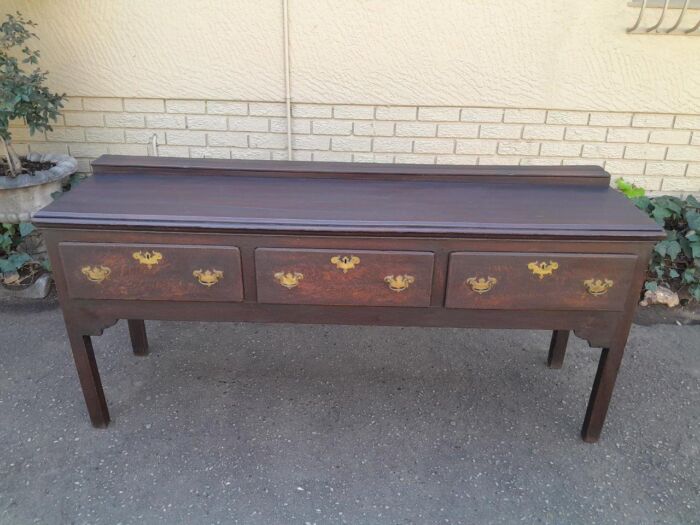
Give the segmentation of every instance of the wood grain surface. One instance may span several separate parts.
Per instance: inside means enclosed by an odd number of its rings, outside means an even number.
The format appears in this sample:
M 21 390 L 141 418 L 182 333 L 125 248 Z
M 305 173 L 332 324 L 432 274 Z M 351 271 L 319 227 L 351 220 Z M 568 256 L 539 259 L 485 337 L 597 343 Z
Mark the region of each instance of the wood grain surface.
M 422 252 L 373 251 L 346 249 L 328 250 L 271 249 L 260 248 L 256 250 L 255 255 L 258 301 L 264 303 L 298 304 L 386 306 L 404 306 L 429 307 L 433 275 L 433 254 Z M 279 272 L 299 273 L 304 277 L 295 288 L 288 289 L 281 285 L 273 276 Z M 413 280 L 404 291 L 392 291 L 385 279 L 390 276 L 395 277 L 409 275 Z M 344 272 L 331 262 L 331 257 L 356 256 L 360 260 L 354 268 Z
M 437 180 L 410 180 L 396 174 L 393 180 L 344 177 L 313 178 L 268 176 L 232 176 L 225 174 L 201 176 L 178 176 L 160 173 L 155 168 L 146 175 L 106 173 L 91 178 L 35 215 L 35 222 L 41 226 L 75 226 L 108 228 L 135 227 L 251 231 L 348 232 L 383 234 L 525 236 L 573 236 L 618 239 L 646 239 L 659 237 L 660 228 L 620 194 L 607 186 L 560 184 L 554 182 L 535 184 L 518 184 L 510 182 L 512 170 L 501 169 L 505 174 L 500 180 L 496 175 L 484 175 L 481 181 L 457 180 L 447 177 Z M 426 174 L 439 167 L 424 166 Z M 396 166 L 385 166 L 386 171 L 398 170 Z
M 605 310 L 623 310 L 637 258 L 633 255 L 538 253 L 529 254 L 484 252 L 460 253 L 451 253 L 449 262 L 446 304 L 447 308 L 460 308 L 522 310 L 534 309 Z M 614 284 L 603 295 L 595 296 L 588 292 L 584 284 L 588 279 L 599 280 L 608 280 Z M 496 281 L 491 290 L 482 294 L 474 292 L 467 282 L 469 278 L 486 279 L 491 278 Z M 557 267 L 550 275 L 539 276 L 527 267 L 532 262 L 556 263 Z
M 184 301 L 242 301 L 243 293 L 239 250 L 234 247 L 211 247 L 153 244 L 96 243 L 92 244 L 64 242 L 58 247 L 66 278 L 69 297 L 76 299 L 106 299 Z M 83 267 L 108 267 L 110 275 L 101 282 L 93 282 L 82 272 Z M 218 271 L 223 274 L 218 282 L 210 286 L 201 285 L 193 271 Z M 150 267 L 133 258 L 133 253 L 146 251 L 162 253 L 162 260 Z

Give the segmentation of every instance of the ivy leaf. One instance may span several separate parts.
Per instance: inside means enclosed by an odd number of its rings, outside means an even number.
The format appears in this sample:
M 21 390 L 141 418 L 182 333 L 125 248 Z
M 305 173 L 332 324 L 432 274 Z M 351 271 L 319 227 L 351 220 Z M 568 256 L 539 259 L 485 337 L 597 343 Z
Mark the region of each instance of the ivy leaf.
M 689 287 L 689 291 L 696 301 L 700 301 L 700 284 L 696 284 L 694 285 Z
M 692 258 L 692 250 L 690 241 L 685 237 L 679 237 L 678 239 L 678 243 L 679 241 L 683 254 L 688 258 Z
M 658 284 L 654 281 L 647 281 L 644 286 L 646 290 L 652 291 L 653 292 L 657 290 L 658 286 Z
M 700 230 L 700 213 L 693 210 L 688 210 L 686 213 L 686 220 L 690 229 L 695 230 Z
M 5 252 L 9 252 L 11 249 L 13 243 L 12 236 L 7 232 L 0 236 L 0 250 L 1 250 Z
M 672 197 L 668 197 L 668 207 L 673 211 L 678 214 L 682 214 L 685 207 L 685 204 L 683 200 L 677 197 Z
M 655 206 L 651 213 L 652 217 L 655 219 L 657 223 L 663 226 L 667 218 L 671 217 L 671 212 L 667 209 L 661 206 Z
M 668 244 L 666 249 L 667 251 L 667 255 L 673 260 L 675 260 L 680 253 L 681 251 L 681 245 L 676 241 L 668 241 Z
M 654 201 L 655 205 L 667 210 L 670 213 L 675 213 L 680 215 L 682 212 L 682 201 L 677 198 L 669 196 L 661 196 Z
M 24 253 L 15 253 L 4 259 L 0 259 L 0 272 L 5 273 L 15 271 L 21 268 L 25 264 L 31 260 L 30 256 Z
M 2 225 L 4 230 L 10 235 L 15 235 L 16 231 L 16 225 L 12 223 L 3 223 Z
M 644 196 L 636 198 L 632 199 L 632 200 L 636 207 L 646 212 L 651 204 L 651 200 L 647 197 L 645 196 Z
M 657 243 L 654 248 L 654 251 L 663 257 L 666 256 L 667 252 L 667 248 L 669 241 L 665 240 L 664 240 Z
M 34 225 L 28 222 L 24 222 L 19 224 L 19 230 L 21 237 L 25 237 L 31 233 L 36 229 Z

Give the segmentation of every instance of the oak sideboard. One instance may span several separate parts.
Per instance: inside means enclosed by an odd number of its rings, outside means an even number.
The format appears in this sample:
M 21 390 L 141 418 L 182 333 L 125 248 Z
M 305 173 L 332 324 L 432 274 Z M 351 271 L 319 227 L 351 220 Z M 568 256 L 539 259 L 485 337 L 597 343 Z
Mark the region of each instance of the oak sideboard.
M 548 366 L 561 368 L 570 331 L 602 350 L 582 428 L 583 440 L 597 442 L 605 419 L 653 244 L 664 235 L 662 229 L 609 186 L 610 176 L 598 166 L 544 167 L 405 165 L 160 158 L 105 155 L 93 162 L 94 175 L 38 213 L 34 220 L 44 234 L 77 371 L 91 421 L 97 427 L 106 426 L 110 419 L 90 338 L 121 319 L 127 319 L 134 353 L 145 354 L 148 347 L 144 320 L 223 321 L 530 329 L 552 330 Z

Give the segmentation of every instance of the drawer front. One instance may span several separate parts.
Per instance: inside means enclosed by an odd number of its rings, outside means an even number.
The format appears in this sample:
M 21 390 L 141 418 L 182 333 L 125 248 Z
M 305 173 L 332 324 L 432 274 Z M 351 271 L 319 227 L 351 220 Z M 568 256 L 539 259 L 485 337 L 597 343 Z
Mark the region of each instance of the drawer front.
M 69 296 L 73 298 L 84 299 L 163 300 L 242 302 L 243 292 L 239 249 L 232 247 L 173 245 L 155 244 L 151 245 L 108 243 L 67 243 L 59 243 L 59 250 L 64 270 Z
M 433 254 L 428 252 L 407 252 L 352 250 L 347 251 L 327 250 L 258 248 L 255 255 L 258 301 L 264 303 L 338 305 L 427 307 L 430 303 L 433 269 Z
M 534 309 L 611 310 L 615 311 L 623 309 L 635 267 L 636 255 L 605 255 L 583 254 L 477 252 L 479 253 L 454 253 L 450 254 L 446 300 L 446 308 L 503 309 Z

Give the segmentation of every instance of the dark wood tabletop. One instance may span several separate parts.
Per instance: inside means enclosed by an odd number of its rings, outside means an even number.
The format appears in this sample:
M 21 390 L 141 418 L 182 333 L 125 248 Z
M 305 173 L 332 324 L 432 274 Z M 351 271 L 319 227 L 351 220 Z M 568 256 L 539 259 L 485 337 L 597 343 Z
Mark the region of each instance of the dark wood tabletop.
M 453 180 L 382 180 L 322 178 L 213 174 L 194 176 L 149 173 L 142 176 L 110 173 L 92 177 L 37 214 L 34 220 L 41 225 L 74 224 L 89 226 L 150 226 L 192 229 L 289 230 L 306 231 L 419 234 L 423 233 L 553 236 L 563 235 L 642 239 L 658 237 L 660 229 L 627 201 L 624 196 L 607 186 L 484 182 Z

